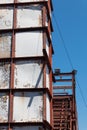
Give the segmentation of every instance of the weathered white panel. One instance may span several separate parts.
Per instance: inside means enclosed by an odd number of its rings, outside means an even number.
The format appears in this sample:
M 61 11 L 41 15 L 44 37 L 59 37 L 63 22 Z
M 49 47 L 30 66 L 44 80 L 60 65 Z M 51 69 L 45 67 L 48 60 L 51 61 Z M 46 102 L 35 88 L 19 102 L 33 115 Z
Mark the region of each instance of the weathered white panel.
M 46 94 L 46 119 L 50 124 L 50 100 L 48 94 Z
M 9 88 L 9 84 L 10 76 L 10 64 L 6 63 L 0 63 L 0 89 L 2 89 Z
M 46 87 L 49 88 L 50 88 L 50 81 L 49 74 L 49 70 L 47 66 L 46 67 Z
M 9 28 L 7 29 L 12 28 L 13 22 L 13 8 L 11 7 L 7 7 L 9 8 L 0 8 L 0 29 L 6 29 Z
M 37 122 L 42 121 L 43 117 L 43 97 L 41 92 L 22 92 L 20 93 L 15 93 L 14 96 L 13 107 L 14 105 L 13 110 L 13 121 L 18 122 L 28 122 L 26 121 Z
M 43 86 L 43 67 L 41 61 L 36 61 L 38 62 L 32 61 L 27 61 L 25 62 L 17 62 L 15 66 L 15 75 L 14 77 L 15 81 L 14 79 L 15 83 L 14 81 L 15 88 L 42 88 Z
M 35 6 L 37 5 L 34 5 L 30 6 L 26 6 L 18 7 L 17 10 L 17 26 L 18 28 L 25 27 L 35 27 L 42 26 L 42 10 L 40 5 Z
M 49 57 L 49 43 L 47 37 L 46 39 L 46 51 Z
M 41 1 L 49 1 L 47 0 L 18 0 L 18 2 L 30 2 Z
M 7 122 L 8 120 L 8 110 L 9 102 L 8 99 L 9 101 L 8 97 L 9 98 L 7 94 L 3 93 L 0 93 L 0 122 Z
M 24 33 L 16 33 L 16 42 L 15 53 L 16 57 L 21 57 L 36 56 L 42 56 L 43 54 L 42 50 L 43 46 L 42 33 L 43 32 L 26 32 Z
M 11 53 L 11 41 L 12 35 L 10 33 L 6 34 L 8 33 L 4 34 L 0 34 L 0 58 L 10 57 Z
M 12 3 L 15 1 L 13 0 L 0 0 L 0 4 Z

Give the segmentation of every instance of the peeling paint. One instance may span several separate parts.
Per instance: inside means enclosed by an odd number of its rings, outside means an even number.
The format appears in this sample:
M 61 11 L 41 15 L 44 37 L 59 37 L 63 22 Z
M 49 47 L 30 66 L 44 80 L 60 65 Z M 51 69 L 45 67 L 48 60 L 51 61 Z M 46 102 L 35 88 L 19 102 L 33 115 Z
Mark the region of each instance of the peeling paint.
M 25 63 L 23 62 L 16 62 L 15 68 L 15 72 L 14 81 L 15 88 L 38 88 L 36 87 L 42 88 L 43 86 L 43 67 L 41 61 L 36 61 L 38 62 L 34 61 L 26 61 Z
M 3 4 L 6 3 L 4 4 L 9 3 L 13 3 L 15 1 L 13 0 L 0 0 L 0 4 Z
M 0 29 L 5 29 L 9 28 L 7 29 L 12 28 L 13 22 L 13 8 L 12 7 L 2 8 L 0 6 Z
M 41 93 L 37 92 L 32 92 L 34 93 L 30 92 L 25 92 L 21 93 L 22 92 L 18 93 L 15 93 L 14 96 L 13 107 L 14 105 L 13 110 L 13 121 L 18 122 L 28 122 L 26 121 L 37 122 L 42 121 L 43 117 L 43 94 L 40 92 Z M 23 108 L 19 110 L 18 108 Z
M 11 43 L 12 35 L 10 33 L 6 33 L 4 34 L 0 34 L 0 58 L 10 57 L 11 55 Z
M 10 76 L 10 64 L 6 63 L 0 63 L 0 89 L 4 88 L 2 89 L 6 88 L 9 88 L 9 84 Z
M 36 6 L 34 5 L 30 6 L 26 6 L 20 7 L 17 8 L 17 27 L 20 27 L 18 28 L 23 27 L 31 27 L 42 26 L 42 7 L 39 5 Z
M 0 93 L 0 122 L 7 122 L 8 120 L 8 95 L 4 93 L 2 93 L 4 94 Z

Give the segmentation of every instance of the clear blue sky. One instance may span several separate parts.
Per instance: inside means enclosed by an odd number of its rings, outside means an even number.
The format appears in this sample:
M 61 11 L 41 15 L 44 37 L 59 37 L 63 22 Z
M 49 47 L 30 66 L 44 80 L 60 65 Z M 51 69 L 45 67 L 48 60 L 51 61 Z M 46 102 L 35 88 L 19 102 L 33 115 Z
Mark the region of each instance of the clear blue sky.
M 87 102 L 87 0 L 52 0 L 53 2 L 53 6 L 54 10 L 53 12 L 54 16 L 55 16 L 60 28 L 64 41 L 73 65 L 73 68 L 77 70 L 77 74 L 76 76 L 78 79 L 79 84 L 83 93 L 83 95 L 85 98 L 86 104 Z M 53 35 L 53 41 L 54 53 L 55 51 L 53 58 L 53 68 L 60 68 L 62 72 L 63 71 L 65 72 L 69 71 L 72 71 L 72 68 L 66 54 L 66 52 L 64 48 L 63 41 L 62 41 L 56 25 L 54 17 L 53 18 L 53 26 L 54 30 Z M 77 84 L 76 93 L 77 102 L 78 118 L 79 130 L 87 130 L 87 108 L 83 101 L 78 85 Z

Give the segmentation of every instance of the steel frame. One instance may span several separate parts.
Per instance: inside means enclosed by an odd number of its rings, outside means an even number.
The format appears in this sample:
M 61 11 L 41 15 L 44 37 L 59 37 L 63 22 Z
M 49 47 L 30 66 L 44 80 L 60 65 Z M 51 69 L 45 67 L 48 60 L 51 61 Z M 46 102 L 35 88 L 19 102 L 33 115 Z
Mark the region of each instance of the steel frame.
M 53 88 L 54 91 L 53 96 L 53 119 L 54 125 L 53 130 L 76 130 L 78 129 L 77 124 L 77 113 L 76 104 L 75 89 L 75 76 L 76 72 L 74 69 L 72 72 L 66 73 L 61 73 L 60 70 L 57 69 L 54 74 L 55 78 L 56 85 Z M 64 84 L 62 86 L 60 83 L 60 82 Z M 71 89 L 71 93 L 70 91 Z
M 50 0 L 46 1 L 28 2 L 18 3 L 17 0 L 14 0 L 14 3 L 4 4 L 0 4 L 0 7 L 4 7 L 2 8 L 9 7 L 13 7 L 13 28 L 11 29 L 2 29 L 0 30 L 0 34 L 7 33 L 11 32 L 12 34 L 12 52 L 10 58 L 6 57 L 7 58 L 0 58 L 0 63 L 5 62 L 3 63 L 9 62 L 11 66 L 10 72 L 11 70 L 10 77 L 10 88 L 8 89 L 0 89 L 0 92 L 4 92 L 8 94 L 9 96 L 9 109 L 8 122 L 0 122 L 0 126 L 7 126 L 8 128 L 8 130 L 12 130 L 12 127 L 15 126 L 39 126 L 37 125 L 43 126 L 44 130 L 48 129 L 51 130 L 52 128 L 52 78 L 53 74 L 52 69 L 52 55 L 54 51 L 53 52 L 52 42 L 50 36 L 51 31 L 53 31 L 52 22 L 51 23 L 50 13 L 53 9 L 52 5 L 52 1 Z M 43 122 L 25 122 L 13 122 L 13 100 L 14 94 L 16 91 L 19 92 L 25 91 L 34 92 L 41 91 L 43 92 L 44 102 L 43 100 L 44 106 Z M 36 88 L 32 89 L 15 89 L 14 86 L 14 72 L 15 62 L 18 61 L 35 60 L 37 61 L 38 59 L 42 61 L 43 61 L 44 67 L 44 83 L 43 85 L 44 87 L 40 89 Z M 42 31 L 43 33 L 43 56 L 27 57 L 15 57 L 15 33 L 20 32 L 27 32 L 30 31 Z M 17 28 L 16 25 L 17 10 L 17 6 L 22 6 L 26 5 L 28 6 L 34 4 L 32 5 L 37 4 L 43 5 L 43 11 L 42 9 L 43 19 L 42 27 L 22 28 Z M 46 120 L 46 94 L 47 92 L 50 98 L 50 114 L 51 116 L 50 121 L 50 125 Z M 46 86 L 46 65 L 47 65 L 49 69 L 50 84 L 50 88 L 49 90 Z M 47 36 L 49 43 L 49 56 L 47 55 L 46 48 L 46 36 Z M 48 22 L 48 26 L 45 25 L 46 17 L 46 13 L 47 11 Z

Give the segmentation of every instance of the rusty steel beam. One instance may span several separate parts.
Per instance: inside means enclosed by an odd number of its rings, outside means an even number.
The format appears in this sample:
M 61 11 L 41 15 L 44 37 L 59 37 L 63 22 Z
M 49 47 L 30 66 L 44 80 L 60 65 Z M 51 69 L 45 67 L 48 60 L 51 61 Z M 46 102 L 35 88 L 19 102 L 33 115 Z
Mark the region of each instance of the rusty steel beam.
M 67 85 L 66 87 L 66 83 L 64 86 L 56 85 L 58 86 L 53 86 L 54 93 L 53 94 L 53 120 L 54 124 L 53 126 L 53 130 L 62 130 L 60 129 L 69 130 L 78 130 L 77 127 L 77 113 L 76 106 L 75 91 L 75 75 L 76 71 L 74 69 L 72 72 L 66 73 L 61 73 L 59 69 L 58 68 L 54 74 L 54 77 L 57 77 L 58 79 L 55 78 L 56 83 L 61 82 L 69 82 L 69 81 L 73 84 L 70 86 Z M 72 91 L 72 93 L 69 93 L 69 89 L 73 90 Z M 63 90 L 63 89 L 66 91 L 60 92 L 59 91 L 59 90 Z

